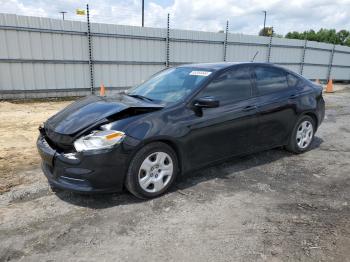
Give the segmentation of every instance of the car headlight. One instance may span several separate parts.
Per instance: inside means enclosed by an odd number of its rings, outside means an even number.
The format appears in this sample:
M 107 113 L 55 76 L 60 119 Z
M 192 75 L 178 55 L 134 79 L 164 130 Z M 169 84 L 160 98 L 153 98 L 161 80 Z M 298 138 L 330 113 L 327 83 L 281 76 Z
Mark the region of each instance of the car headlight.
M 111 130 L 106 130 L 104 131 L 95 131 L 88 135 L 80 138 L 75 141 L 74 144 L 75 149 L 79 152 L 84 151 L 112 148 L 115 145 L 121 143 L 125 136 L 123 132 Z

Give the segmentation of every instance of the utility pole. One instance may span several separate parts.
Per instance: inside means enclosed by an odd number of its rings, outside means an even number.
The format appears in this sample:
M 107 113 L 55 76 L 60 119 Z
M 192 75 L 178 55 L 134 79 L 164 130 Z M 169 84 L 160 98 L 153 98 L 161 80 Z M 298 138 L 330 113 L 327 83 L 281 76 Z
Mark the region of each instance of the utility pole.
M 68 12 L 64 11 L 63 11 L 58 12 L 62 14 L 62 19 L 65 20 L 65 14 Z
M 265 33 L 266 23 L 266 17 L 267 11 L 265 10 L 263 11 L 264 15 L 264 26 L 263 27 Z
M 144 0 L 142 0 L 142 27 L 144 27 Z

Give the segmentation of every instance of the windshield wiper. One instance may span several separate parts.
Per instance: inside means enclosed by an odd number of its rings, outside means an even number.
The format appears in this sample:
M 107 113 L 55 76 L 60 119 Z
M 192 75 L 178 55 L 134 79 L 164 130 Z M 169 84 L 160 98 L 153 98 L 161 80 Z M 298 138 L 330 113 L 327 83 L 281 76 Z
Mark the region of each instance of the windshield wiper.
M 144 100 L 150 101 L 153 102 L 154 100 L 150 98 L 140 95 L 134 94 L 127 94 L 128 96 L 141 99 Z

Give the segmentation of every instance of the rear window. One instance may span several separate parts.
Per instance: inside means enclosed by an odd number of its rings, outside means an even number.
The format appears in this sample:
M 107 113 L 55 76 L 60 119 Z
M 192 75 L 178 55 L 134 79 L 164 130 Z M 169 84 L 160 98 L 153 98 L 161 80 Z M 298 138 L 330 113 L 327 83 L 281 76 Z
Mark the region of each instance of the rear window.
M 289 87 L 295 87 L 299 84 L 299 80 L 301 80 L 296 76 L 289 73 L 287 75 L 287 82 Z
M 263 95 L 280 91 L 284 90 L 288 88 L 287 77 L 287 72 L 284 71 L 278 68 L 270 67 L 256 67 L 255 69 L 256 83 L 257 88 L 260 95 Z

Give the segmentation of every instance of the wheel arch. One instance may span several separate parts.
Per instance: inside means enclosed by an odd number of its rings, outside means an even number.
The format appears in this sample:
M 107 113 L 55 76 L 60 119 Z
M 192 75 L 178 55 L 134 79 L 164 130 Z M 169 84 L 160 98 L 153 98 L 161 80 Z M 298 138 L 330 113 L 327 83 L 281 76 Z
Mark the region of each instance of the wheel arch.
M 315 132 L 317 130 L 318 126 L 318 121 L 319 123 L 317 116 L 318 115 L 314 112 L 310 111 L 306 112 L 305 112 L 300 115 L 299 118 L 303 116 L 309 116 L 314 120 L 315 124 L 315 130 L 316 128 Z
M 183 158 L 181 152 L 180 146 L 172 139 L 165 137 L 154 137 L 156 138 L 149 139 L 144 141 L 138 145 L 138 146 L 131 156 L 130 160 L 131 159 L 132 159 L 140 149 L 149 144 L 159 142 L 163 143 L 167 145 L 172 149 L 173 149 L 176 155 L 178 162 L 178 169 L 179 175 L 181 175 L 183 168 Z
M 303 112 L 298 115 L 288 136 L 288 140 L 286 141 L 289 141 L 290 137 L 292 134 L 294 130 L 295 127 L 296 129 L 296 126 L 301 117 L 306 116 L 308 116 L 312 118 L 315 122 L 315 127 L 316 125 L 315 129 L 317 129 L 314 131 L 317 131 L 318 123 L 318 121 L 316 113 L 315 113 L 311 111 L 305 111 L 307 112 Z
M 165 144 L 166 144 L 173 149 L 176 155 L 178 162 L 178 169 L 179 174 L 181 174 L 182 168 L 182 155 L 181 155 L 179 146 L 173 141 L 169 139 L 158 139 L 160 140 L 155 140 L 150 142 L 161 142 Z

